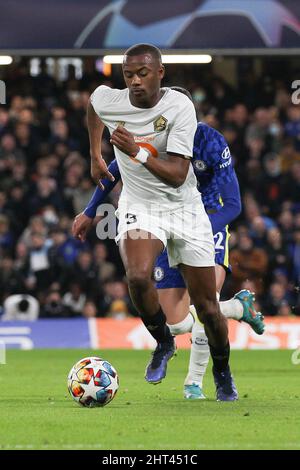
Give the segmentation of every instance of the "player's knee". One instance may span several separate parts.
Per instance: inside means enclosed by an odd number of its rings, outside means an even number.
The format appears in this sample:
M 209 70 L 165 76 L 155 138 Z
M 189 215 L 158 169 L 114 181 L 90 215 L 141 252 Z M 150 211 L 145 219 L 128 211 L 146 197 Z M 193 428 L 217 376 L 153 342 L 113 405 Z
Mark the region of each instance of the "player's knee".
M 216 301 L 203 301 L 195 306 L 200 320 L 203 324 L 209 324 L 213 323 L 217 320 L 219 312 L 218 305 Z
M 129 287 L 132 290 L 138 290 L 143 291 L 147 289 L 152 281 L 151 280 L 151 276 L 147 270 L 140 269 L 136 269 L 127 272 L 127 276 Z

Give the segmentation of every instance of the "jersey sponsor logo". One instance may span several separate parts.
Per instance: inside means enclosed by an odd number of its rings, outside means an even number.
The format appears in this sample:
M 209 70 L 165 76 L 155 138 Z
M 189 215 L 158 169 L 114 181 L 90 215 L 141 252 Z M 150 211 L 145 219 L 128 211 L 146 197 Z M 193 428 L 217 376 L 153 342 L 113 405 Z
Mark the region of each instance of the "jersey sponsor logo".
M 205 162 L 201 160 L 198 160 L 194 162 L 194 167 L 199 171 L 205 171 L 207 168 L 207 166 Z
M 222 158 L 225 159 L 229 159 L 231 155 L 229 147 L 227 146 L 222 153 Z
M 125 216 L 126 222 L 128 224 L 136 223 L 137 221 L 137 216 L 134 214 L 127 213 Z
M 155 267 L 154 272 L 154 280 L 157 282 L 161 281 L 164 277 L 164 270 L 160 267 Z
M 156 136 L 154 133 L 152 134 L 147 136 L 141 135 L 143 136 L 134 136 L 134 139 L 136 143 L 141 143 L 139 142 L 146 143 L 153 142 L 155 140 Z
M 154 128 L 155 132 L 161 132 L 165 130 L 167 126 L 168 121 L 165 117 L 161 115 L 161 116 L 156 119 L 153 124 L 154 124 Z
M 223 169 L 231 165 L 231 157 L 229 160 L 219 165 L 219 168 L 222 169 Z

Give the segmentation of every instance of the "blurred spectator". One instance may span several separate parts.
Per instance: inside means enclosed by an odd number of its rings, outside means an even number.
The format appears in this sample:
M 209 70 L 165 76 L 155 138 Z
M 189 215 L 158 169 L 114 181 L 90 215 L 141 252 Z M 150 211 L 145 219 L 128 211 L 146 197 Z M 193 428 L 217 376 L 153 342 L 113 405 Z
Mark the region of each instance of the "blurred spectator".
M 55 226 L 49 230 L 49 236 L 52 242 L 51 247 L 49 250 L 49 256 L 52 260 L 52 264 L 62 268 L 65 266 L 73 265 L 77 258 L 79 253 L 83 250 L 85 245 L 76 240 L 72 237 L 64 230 L 59 226 Z M 56 273 L 56 277 L 60 274 Z
M 288 137 L 292 137 L 294 141 L 294 145 L 296 150 L 300 150 L 300 107 L 298 106 L 290 106 L 287 111 L 287 117 L 288 119 L 285 125 L 285 133 Z
M 101 282 L 105 282 L 113 278 L 116 273 L 116 268 L 113 263 L 112 263 L 107 260 L 108 254 L 107 248 L 104 243 L 99 242 L 95 245 L 93 254 L 94 254 L 95 263 L 98 269 L 98 278 Z
M 10 229 L 10 223 L 8 218 L 4 215 L 0 215 L 0 248 L 2 252 L 11 253 L 13 250 L 14 243 L 14 239 L 13 234 Z
M 284 302 L 279 308 L 277 314 L 278 316 L 285 317 L 289 317 L 293 315 L 293 311 L 290 305 L 289 304 Z
M 264 304 L 264 311 L 267 313 L 265 314 L 274 316 L 279 314 L 280 312 L 284 312 L 288 311 L 291 313 L 290 309 L 289 304 L 291 300 L 285 291 L 284 286 L 278 283 L 271 284 L 269 293 Z
M 95 188 L 90 178 L 85 177 L 81 181 L 79 185 L 73 195 L 73 205 L 75 213 L 77 214 L 83 211 L 87 205 L 93 194 L 95 190 Z
M 100 311 L 100 315 L 102 312 L 121 313 L 123 316 L 128 314 L 129 311 L 132 311 L 132 306 L 128 294 L 127 287 L 125 283 L 120 281 L 114 282 L 107 282 L 104 286 L 104 297 L 101 306 Z
M 97 316 L 97 309 L 95 304 L 91 301 L 87 301 L 84 306 L 82 313 L 85 318 L 93 318 Z
M 83 251 L 78 254 L 78 257 L 69 275 L 71 279 L 71 281 L 80 284 L 80 285 L 88 298 L 96 300 L 101 292 L 100 284 L 99 284 L 96 267 L 94 263 L 92 255 L 90 251 Z
M 299 213 L 300 209 L 300 162 L 294 162 L 290 170 L 289 175 L 290 176 L 287 180 L 285 186 L 285 199 L 286 199 L 294 203 L 295 203 L 295 207 Z
M 64 306 L 62 297 L 59 291 L 54 289 L 53 290 L 49 292 L 42 307 L 41 315 L 42 317 L 51 318 L 58 318 L 65 317 L 69 316 L 69 311 Z
M 265 246 L 267 241 L 267 229 L 266 222 L 264 218 L 260 216 L 255 216 L 250 226 L 250 233 L 252 240 L 253 240 L 256 247 L 261 247 L 261 248 Z
M 287 275 L 287 278 L 291 273 L 292 263 L 286 246 L 284 246 L 280 230 L 277 228 L 273 228 L 268 230 L 267 238 L 268 246 L 267 251 L 269 267 L 269 274 L 271 277 L 270 281 L 276 270 L 279 270 Z
M 38 293 L 47 289 L 51 280 L 51 269 L 49 255 L 49 245 L 46 240 L 45 236 L 41 233 L 37 232 L 33 232 L 31 235 L 31 240 L 29 249 L 28 253 L 27 270 L 27 282 L 29 282 L 28 286 L 32 292 Z
M 283 210 L 280 214 L 278 218 L 279 226 L 280 227 L 282 236 L 285 246 L 289 247 L 289 246 L 292 241 L 293 236 L 294 218 L 293 213 L 289 210 Z
M 78 316 L 82 315 L 84 308 L 86 300 L 86 296 L 82 291 L 80 284 L 72 283 L 69 290 L 63 297 L 63 303 L 66 308 L 71 316 Z
M 285 173 L 289 171 L 294 163 L 296 162 L 300 162 L 300 152 L 296 150 L 293 144 L 293 140 L 291 138 L 287 138 L 282 142 L 281 151 L 280 149 L 281 163 L 282 171 Z
M 300 229 L 296 229 L 294 233 L 294 242 L 291 248 L 291 253 L 293 264 L 293 277 L 296 284 L 298 287 L 300 284 Z
M 0 137 L 8 130 L 9 120 L 9 115 L 7 110 L 2 107 L 0 109 Z
M 47 227 L 42 217 L 40 216 L 34 216 L 28 221 L 28 225 L 27 227 L 24 231 L 20 239 L 27 247 L 29 247 L 31 242 L 31 237 L 33 233 L 38 233 L 45 236 L 47 235 Z
M 281 161 L 279 155 L 274 153 L 270 153 L 265 155 L 263 160 L 264 164 L 264 172 L 261 178 L 260 183 L 260 188 L 258 200 L 260 201 L 262 208 L 263 213 L 271 216 L 272 217 L 277 215 L 280 209 L 280 205 L 283 201 L 283 180 L 281 168 Z
M 39 302 L 33 297 L 29 295 L 20 294 L 18 295 L 12 295 L 6 298 L 4 302 L 4 312 L 1 318 L 2 321 L 32 321 L 36 320 L 39 316 Z
M 239 240 L 238 247 L 233 250 L 230 255 L 230 259 L 233 269 L 232 279 L 235 292 L 241 289 L 241 283 L 247 279 L 252 280 L 255 285 L 255 291 L 258 295 L 262 293 L 264 286 L 264 278 L 267 272 L 268 264 L 268 260 L 265 252 L 260 248 L 255 248 L 252 239 L 247 235 L 242 235 Z
M 121 320 L 129 316 L 130 316 L 126 302 L 123 300 L 114 300 L 110 305 L 109 310 L 107 315 L 108 317 L 116 319 Z
M 6 256 L 1 259 L 0 264 L 0 301 L 2 302 L 8 296 L 14 294 L 20 294 L 25 292 L 25 286 L 22 275 L 14 267 L 14 263 L 11 257 Z
M 36 184 L 36 189 L 35 193 L 31 198 L 29 202 L 30 206 L 31 214 L 36 214 L 41 213 L 44 208 L 48 206 L 52 207 L 58 211 L 63 207 L 63 203 L 61 197 L 57 191 L 57 185 L 56 181 L 52 178 L 46 177 L 41 177 Z

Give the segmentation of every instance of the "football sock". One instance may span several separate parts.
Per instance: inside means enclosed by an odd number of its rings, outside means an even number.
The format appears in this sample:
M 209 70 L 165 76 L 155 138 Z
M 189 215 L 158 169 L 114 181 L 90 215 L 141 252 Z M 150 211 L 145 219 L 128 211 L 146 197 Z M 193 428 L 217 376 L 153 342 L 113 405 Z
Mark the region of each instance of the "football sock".
M 243 314 L 243 306 L 241 302 L 237 299 L 232 298 L 231 300 L 219 302 L 219 304 L 221 312 L 225 317 L 233 319 L 239 320 L 242 318 Z
M 169 325 L 171 324 L 167 324 L 170 330 L 171 334 L 175 336 L 178 335 L 186 333 L 191 332 L 195 321 L 193 316 L 189 311 L 187 315 L 182 321 L 175 324 Z
M 161 308 L 161 306 L 159 310 L 154 316 L 149 316 L 143 315 L 142 320 L 145 326 L 149 332 L 158 343 L 167 342 L 173 342 L 173 338 L 171 334 L 170 330 L 166 322 L 166 317 Z
M 185 380 L 184 385 L 189 385 L 194 383 L 202 387 L 203 378 L 206 371 L 209 360 L 210 350 L 209 352 L 208 340 L 206 335 L 202 324 L 198 322 L 194 322 L 192 330 L 191 347 L 190 355 L 189 368 L 188 373 Z
M 219 372 L 221 372 L 227 369 L 229 363 L 230 349 L 230 345 L 228 341 L 228 344 L 224 347 L 219 349 L 209 345 L 211 355 L 213 362 L 214 369 Z

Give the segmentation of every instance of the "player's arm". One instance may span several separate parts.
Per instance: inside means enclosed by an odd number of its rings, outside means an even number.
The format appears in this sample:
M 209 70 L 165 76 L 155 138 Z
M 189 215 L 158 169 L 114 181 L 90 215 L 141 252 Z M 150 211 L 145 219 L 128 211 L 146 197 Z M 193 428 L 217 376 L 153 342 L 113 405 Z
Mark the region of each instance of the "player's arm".
M 220 193 L 222 200 L 223 204 L 222 208 L 215 213 L 209 215 L 210 220 L 212 225 L 213 235 L 224 229 L 225 226 L 229 224 L 238 217 L 241 212 L 241 199 L 239 185 L 234 169 L 232 171 L 232 177 L 230 181 L 219 186 Z
M 151 155 L 148 157 L 146 162 L 144 165 L 149 171 L 160 179 L 167 184 L 171 186 L 176 188 L 181 186 L 185 182 L 190 164 L 190 160 L 185 158 L 185 156 L 178 154 L 174 154 L 168 153 L 166 159 L 162 160 L 156 158 Z
M 206 124 L 201 123 L 198 126 L 195 138 L 194 150 L 200 159 L 205 161 L 209 161 L 213 167 L 223 205 L 216 213 L 208 214 L 211 222 L 214 235 L 222 230 L 236 218 L 237 218 L 241 211 L 241 199 L 239 185 L 233 165 L 229 147 L 223 135 Z
M 83 211 L 85 215 L 93 219 L 96 215 L 97 209 L 100 204 L 104 201 L 107 196 L 121 179 L 121 177 L 118 165 L 115 158 L 108 166 L 108 171 L 113 175 L 114 179 L 113 181 L 108 178 L 102 180 L 103 189 L 99 189 L 98 185 L 93 194 L 93 195 L 84 211 Z
M 132 134 L 126 130 L 123 126 L 118 126 L 116 130 L 112 134 L 110 142 L 124 153 L 134 158 L 141 163 L 152 173 L 160 179 L 171 186 L 176 187 L 181 186 L 185 181 L 190 163 L 189 159 L 186 159 L 183 155 L 172 153 L 168 153 L 165 159 L 162 160 L 152 156 L 148 151 L 143 148 L 140 148 L 136 143 Z
M 99 187 L 101 189 L 105 189 L 100 179 L 106 178 L 110 180 L 110 181 L 114 181 L 114 177 L 109 171 L 105 162 L 101 154 L 101 145 L 103 132 L 105 127 L 103 123 L 99 117 L 96 113 L 93 107 L 91 100 L 89 100 L 87 111 L 87 120 L 89 137 L 90 145 L 91 167 L 91 175 L 94 181 Z
M 106 178 L 102 181 L 102 185 L 104 189 L 97 187 L 85 210 L 81 213 L 76 216 L 73 222 L 72 227 L 72 233 L 73 237 L 83 242 L 86 240 L 86 237 L 93 224 L 94 219 L 96 216 L 96 212 L 99 205 L 103 202 L 110 191 L 114 188 L 117 183 L 121 178 L 121 177 L 116 159 L 115 161 L 114 159 L 108 167 L 108 171 L 114 176 L 114 181 L 109 180 L 111 179 Z
M 119 126 L 112 134 L 111 139 L 111 143 L 116 146 L 124 153 L 134 158 L 145 166 L 150 172 L 163 181 L 173 187 L 178 187 L 182 185 L 186 179 L 193 153 L 193 143 L 197 125 L 195 110 L 193 104 L 186 96 L 177 97 L 178 102 L 177 113 L 171 124 L 169 124 L 167 144 L 166 152 L 167 152 L 166 158 L 162 159 L 157 158 L 149 154 L 147 150 L 138 146 L 134 140 L 134 137 L 123 127 Z

